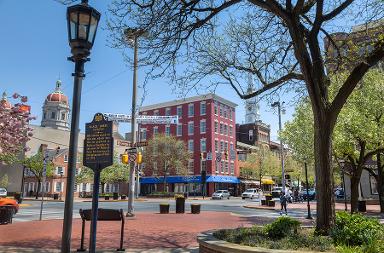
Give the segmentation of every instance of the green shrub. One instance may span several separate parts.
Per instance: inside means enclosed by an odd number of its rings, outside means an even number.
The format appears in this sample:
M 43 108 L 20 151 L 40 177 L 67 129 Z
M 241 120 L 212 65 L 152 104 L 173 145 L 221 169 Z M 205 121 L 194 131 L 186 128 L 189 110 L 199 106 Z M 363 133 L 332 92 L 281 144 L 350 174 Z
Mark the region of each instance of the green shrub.
M 267 225 L 264 227 L 265 231 L 269 238 L 276 239 L 280 239 L 293 234 L 296 234 L 298 229 L 300 226 L 300 222 L 296 220 L 286 216 L 282 216 L 277 219 L 272 223 Z
M 368 218 L 360 214 L 350 214 L 346 212 L 338 212 L 336 215 L 336 222 L 334 227 L 331 232 L 331 237 L 333 238 L 335 245 L 359 246 L 363 245 L 370 246 L 376 243 L 377 240 L 381 240 L 384 235 L 384 228 L 377 219 Z

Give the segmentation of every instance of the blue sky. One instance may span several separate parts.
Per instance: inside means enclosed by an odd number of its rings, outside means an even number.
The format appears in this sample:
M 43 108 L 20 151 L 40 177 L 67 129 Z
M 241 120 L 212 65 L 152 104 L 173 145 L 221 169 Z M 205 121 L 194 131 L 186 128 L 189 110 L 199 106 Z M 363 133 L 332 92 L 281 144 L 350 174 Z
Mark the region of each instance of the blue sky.
M 73 79 L 71 75 L 75 65 L 65 59 L 71 55 L 67 37 L 66 18 L 66 6 L 52 0 L 21 1 L 7 0 L 0 0 L 0 67 L 1 71 L 0 80 L 0 89 L 1 93 L 5 90 L 10 95 L 16 92 L 28 96 L 33 115 L 37 116 L 37 120 L 32 124 L 39 124 L 41 120 L 41 110 L 45 97 L 54 90 L 56 80 L 60 77 L 63 84 L 63 92 L 72 99 Z M 86 77 L 83 82 L 80 123 L 80 127 L 83 131 L 85 123 L 91 121 L 93 116 L 97 112 L 131 113 L 132 70 L 124 63 L 121 51 L 107 47 L 108 32 L 105 28 L 107 6 L 110 1 L 90 1 L 90 4 L 102 13 L 101 21 L 94 46 L 90 57 L 91 61 L 86 63 L 85 67 Z M 148 92 L 143 105 L 147 105 L 177 99 L 176 94 L 173 94 L 168 80 L 158 79 L 149 81 L 147 86 Z M 236 109 L 236 122 L 241 123 L 244 119 L 244 101 L 237 97 L 231 88 L 223 86 L 215 93 L 240 105 Z M 278 117 L 266 103 L 261 102 L 261 119 L 266 123 L 271 125 L 271 138 L 277 140 Z M 293 107 L 287 107 L 287 112 L 282 118 L 284 122 L 292 117 Z M 120 127 L 121 133 L 129 131 L 128 123 Z M 143 74 L 139 72 L 139 86 L 143 79 Z M 139 99 L 141 94 L 139 90 Z

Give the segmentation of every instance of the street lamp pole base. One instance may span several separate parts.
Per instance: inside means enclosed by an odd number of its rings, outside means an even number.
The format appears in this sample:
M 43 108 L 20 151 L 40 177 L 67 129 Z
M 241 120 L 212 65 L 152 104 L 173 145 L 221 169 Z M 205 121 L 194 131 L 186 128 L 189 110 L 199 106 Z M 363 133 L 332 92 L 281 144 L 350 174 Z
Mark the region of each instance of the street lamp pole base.
M 311 216 L 306 216 L 306 219 L 313 219 L 313 217 Z
M 126 217 L 135 217 L 135 214 L 133 213 L 127 212 L 126 215 Z

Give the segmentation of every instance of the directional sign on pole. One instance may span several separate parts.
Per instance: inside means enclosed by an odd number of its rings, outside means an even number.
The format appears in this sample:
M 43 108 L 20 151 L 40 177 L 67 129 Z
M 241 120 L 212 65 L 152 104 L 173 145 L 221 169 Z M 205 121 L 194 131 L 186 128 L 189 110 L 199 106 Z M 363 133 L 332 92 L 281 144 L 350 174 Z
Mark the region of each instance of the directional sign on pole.
M 136 122 L 142 124 L 177 124 L 178 122 L 178 117 L 177 115 L 173 116 L 165 116 L 145 115 L 138 115 L 136 118 Z M 120 122 L 131 122 L 132 118 L 131 115 L 120 114 L 112 113 L 103 113 L 104 116 L 110 120 Z

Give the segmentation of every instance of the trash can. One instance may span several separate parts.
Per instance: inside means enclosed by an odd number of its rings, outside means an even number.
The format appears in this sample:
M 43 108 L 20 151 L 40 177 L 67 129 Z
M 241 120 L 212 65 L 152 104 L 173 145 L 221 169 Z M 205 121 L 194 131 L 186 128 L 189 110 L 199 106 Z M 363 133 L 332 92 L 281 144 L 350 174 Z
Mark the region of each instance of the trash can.
M 160 206 L 160 214 L 167 214 L 169 213 L 169 209 L 170 205 L 166 203 L 162 203 L 158 206 Z
M 20 204 L 22 202 L 21 193 L 20 192 L 16 192 L 14 195 L 14 199 Z
M 366 212 L 366 201 L 364 200 L 359 200 L 358 203 L 358 211 L 361 212 Z
M 3 206 L 1 207 L 0 208 L 0 224 L 10 224 L 12 223 L 12 219 L 14 212 L 13 207 Z
M 56 200 L 58 200 L 59 196 L 59 194 L 55 193 L 53 195 L 53 199 Z
M 185 198 L 183 197 L 179 197 L 177 198 L 176 199 L 176 213 L 184 213 L 185 211 Z
M 200 212 L 201 205 L 199 204 L 191 204 L 191 213 L 194 214 L 199 214 Z
M 113 195 L 113 200 L 118 200 L 119 197 L 118 192 L 114 192 Z

